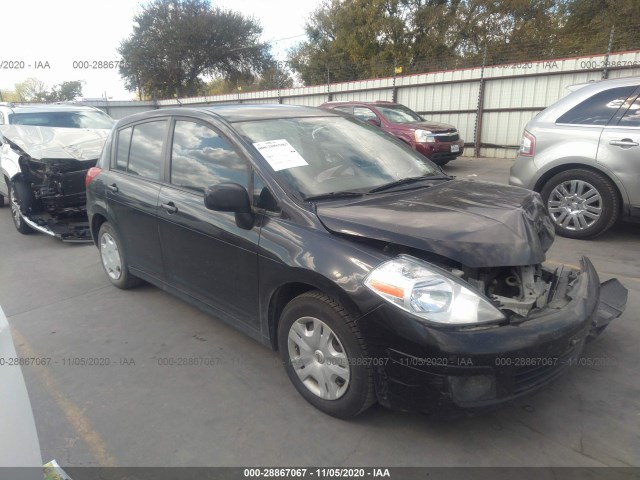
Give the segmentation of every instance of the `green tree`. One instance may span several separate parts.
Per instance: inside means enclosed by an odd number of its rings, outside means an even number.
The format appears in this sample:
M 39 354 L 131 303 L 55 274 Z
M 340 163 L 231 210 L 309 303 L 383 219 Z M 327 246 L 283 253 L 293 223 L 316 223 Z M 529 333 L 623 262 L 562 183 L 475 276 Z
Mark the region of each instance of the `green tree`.
M 237 79 L 233 81 L 221 78 L 216 78 L 207 83 L 205 91 L 206 95 L 215 95 L 255 91 L 281 89 L 293 87 L 293 79 L 289 73 L 278 67 L 275 61 L 272 66 L 264 70 L 261 76 L 242 79 Z
M 22 82 L 17 83 L 14 87 L 18 102 L 46 102 L 49 92 L 44 82 L 31 76 Z
M 393 75 L 396 67 L 403 67 L 404 72 L 420 72 L 445 68 L 480 65 L 486 50 L 488 62 L 520 61 L 549 55 L 562 22 L 562 10 L 560 6 L 566 0 L 324 0 L 320 7 L 312 14 L 306 26 L 308 40 L 290 52 L 290 63 L 306 85 L 332 81 L 339 81 Z
M 575 55 L 605 52 L 608 46 L 611 33 L 613 28 L 613 38 L 612 51 L 622 51 L 640 48 L 640 3 L 636 0 L 570 0 L 563 5 L 564 15 L 566 20 L 561 31 L 563 52 L 568 55 Z
M 46 96 L 46 100 L 50 102 L 65 101 L 71 101 L 82 96 L 82 87 L 83 81 L 77 80 L 79 81 L 65 81 L 60 84 L 53 87 L 51 91 Z
M 253 18 L 247 18 L 236 12 L 212 7 L 210 0 L 152 0 L 134 19 L 135 24 L 133 34 L 122 42 L 118 50 L 124 61 L 119 71 L 129 91 L 137 91 L 140 98 L 153 95 L 160 97 L 189 96 L 201 94 L 207 89 L 203 77 L 221 77 L 233 81 L 249 78 L 261 73 L 269 64 L 271 59 L 268 45 L 258 42 L 263 28 Z

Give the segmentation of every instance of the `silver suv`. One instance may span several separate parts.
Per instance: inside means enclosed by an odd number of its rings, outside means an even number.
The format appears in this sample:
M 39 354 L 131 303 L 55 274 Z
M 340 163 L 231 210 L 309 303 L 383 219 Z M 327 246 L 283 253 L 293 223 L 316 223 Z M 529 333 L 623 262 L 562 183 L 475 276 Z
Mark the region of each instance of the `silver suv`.
M 571 93 L 540 113 L 526 125 L 519 153 L 510 173 L 510 184 L 524 187 L 540 192 L 559 235 L 574 238 L 591 238 L 606 232 L 619 218 L 640 221 L 640 77 L 628 77 L 571 86 Z

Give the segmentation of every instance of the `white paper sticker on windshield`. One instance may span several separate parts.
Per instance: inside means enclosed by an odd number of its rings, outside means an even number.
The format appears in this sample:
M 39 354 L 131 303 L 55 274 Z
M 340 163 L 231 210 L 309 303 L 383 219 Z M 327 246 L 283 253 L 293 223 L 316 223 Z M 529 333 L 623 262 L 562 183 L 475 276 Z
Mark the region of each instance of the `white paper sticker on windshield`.
M 274 170 L 278 171 L 295 167 L 309 165 L 304 159 L 286 139 L 257 142 L 253 144 L 267 161 Z

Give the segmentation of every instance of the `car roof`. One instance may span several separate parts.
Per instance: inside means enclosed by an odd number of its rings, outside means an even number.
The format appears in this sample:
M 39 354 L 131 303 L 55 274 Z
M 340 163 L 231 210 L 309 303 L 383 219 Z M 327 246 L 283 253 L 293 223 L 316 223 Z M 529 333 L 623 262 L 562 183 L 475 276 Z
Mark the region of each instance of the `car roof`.
M 567 86 L 566 88 L 572 92 L 580 89 L 586 87 L 591 87 L 597 89 L 606 89 L 618 86 L 636 85 L 640 84 L 640 76 L 632 76 L 630 77 L 624 77 L 613 79 L 606 79 L 595 81 L 580 83 Z
M 322 106 L 330 106 L 351 105 L 360 105 L 383 106 L 393 106 L 400 105 L 399 103 L 388 101 L 379 100 L 375 101 L 332 101 L 323 103 Z
M 124 124 L 132 123 L 141 120 L 166 115 L 196 114 L 197 115 L 213 115 L 218 116 L 230 123 L 245 121 L 287 118 L 313 117 L 341 116 L 342 115 L 315 107 L 274 104 L 223 104 L 213 106 L 166 108 L 143 112 L 131 115 L 124 118 L 118 122 L 118 127 Z
M 96 108 L 88 106 L 80 105 L 58 104 L 37 104 L 35 105 L 20 105 L 11 107 L 12 113 L 36 113 L 59 112 L 67 112 L 90 111 L 99 111 Z

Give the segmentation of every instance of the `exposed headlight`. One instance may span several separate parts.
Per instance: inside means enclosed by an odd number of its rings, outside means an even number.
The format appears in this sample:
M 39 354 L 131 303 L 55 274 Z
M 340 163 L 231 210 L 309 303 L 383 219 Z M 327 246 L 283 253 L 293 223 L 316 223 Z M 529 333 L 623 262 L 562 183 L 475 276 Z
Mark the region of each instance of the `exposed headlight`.
M 427 321 L 446 324 L 469 324 L 489 322 L 505 319 L 504 315 L 484 297 L 476 292 L 463 281 L 442 269 L 410 256 L 403 255 L 382 264 L 369 273 L 364 283 L 371 290 L 394 305 Z
M 425 130 L 416 130 L 414 136 L 415 134 L 415 140 L 416 142 L 425 143 L 433 143 L 435 142 L 435 138 L 432 133 L 431 131 Z

